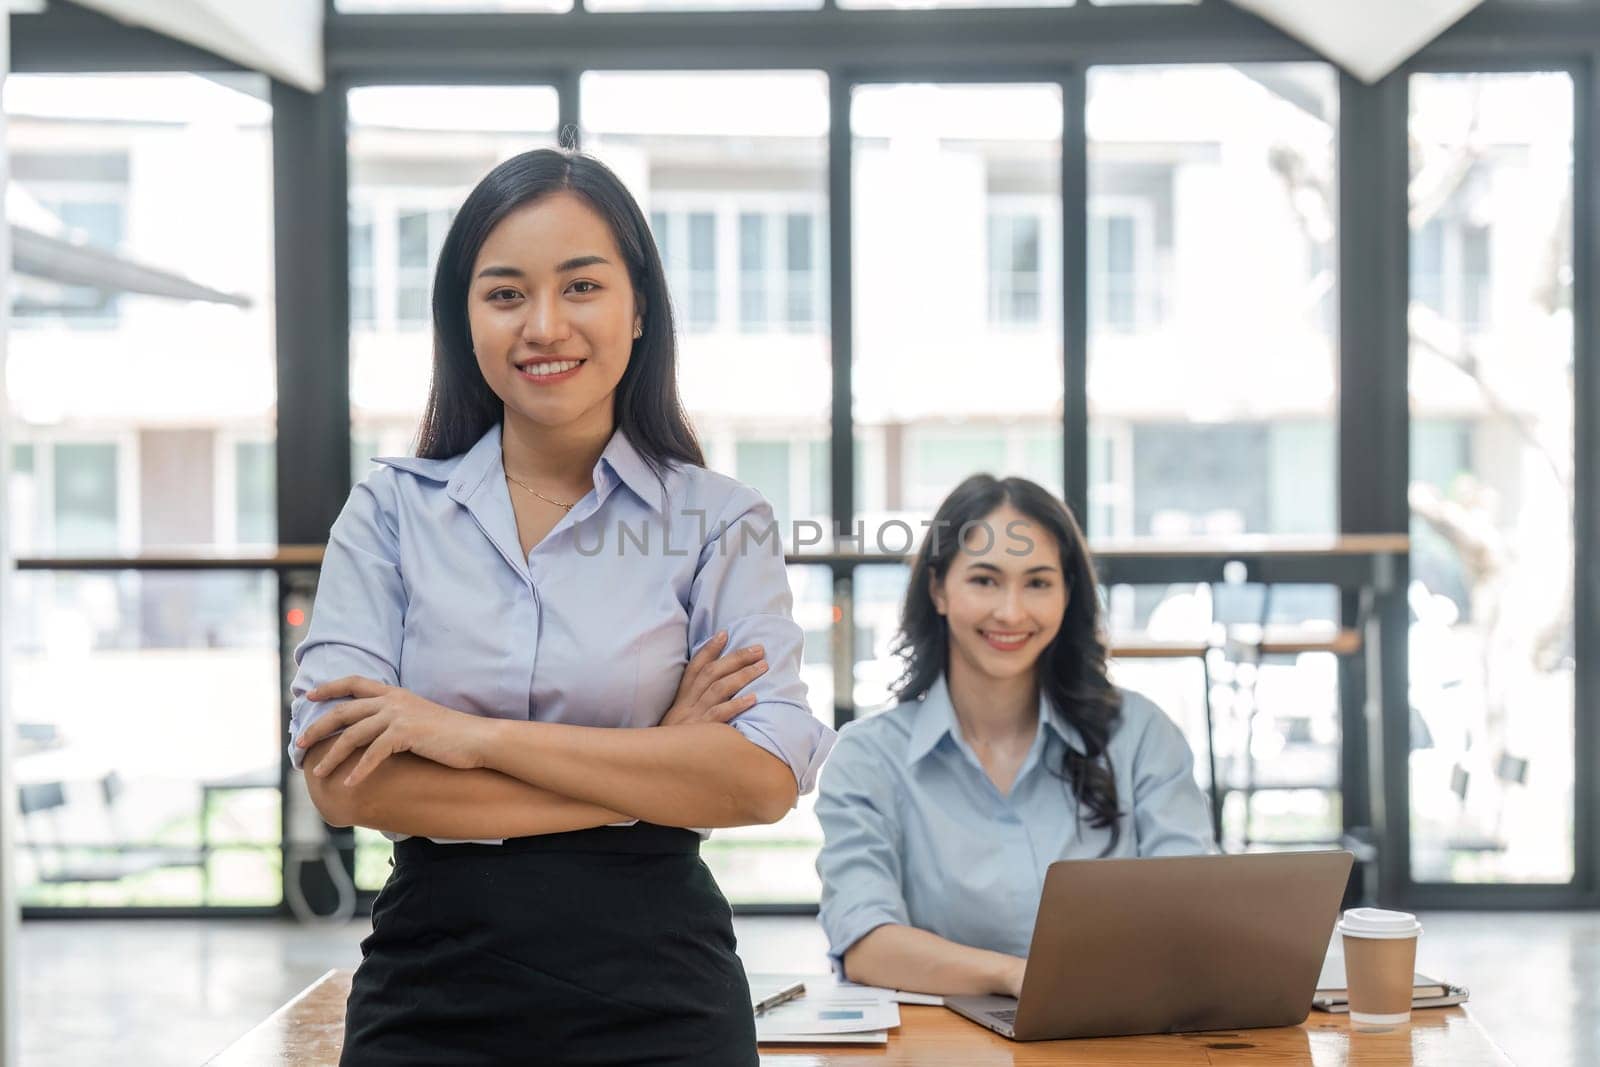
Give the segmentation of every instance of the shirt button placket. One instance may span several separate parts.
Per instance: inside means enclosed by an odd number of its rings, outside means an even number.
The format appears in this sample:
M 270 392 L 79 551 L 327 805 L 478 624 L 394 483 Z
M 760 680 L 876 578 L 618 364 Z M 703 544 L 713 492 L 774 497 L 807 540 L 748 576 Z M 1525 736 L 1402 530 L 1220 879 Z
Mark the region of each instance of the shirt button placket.
M 539 643 L 540 626 L 542 615 L 542 603 L 534 573 L 533 565 L 530 563 L 529 599 L 531 624 L 527 629 L 525 638 L 527 687 L 529 715 L 530 719 L 535 717 L 536 710 L 533 699 L 533 680 L 535 676 Z

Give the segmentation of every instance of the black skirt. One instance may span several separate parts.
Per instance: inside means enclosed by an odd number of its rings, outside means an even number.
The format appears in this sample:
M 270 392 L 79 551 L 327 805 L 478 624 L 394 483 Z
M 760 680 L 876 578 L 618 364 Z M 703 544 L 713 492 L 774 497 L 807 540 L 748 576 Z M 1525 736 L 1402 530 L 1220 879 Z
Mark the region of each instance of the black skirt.
M 748 984 L 735 950 L 730 908 L 698 853 L 699 836 L 689 831 L 642 824 L 507 840 L 503 845 L 439 844 L 416 836 L 396 843 L 394 868 L 373 904 L 373 933 L 364 940 L 347 1007 L 341 1065 L 456 1064 L 600 1065 L 643 1064 L 749 1067 L 758 1061 Z

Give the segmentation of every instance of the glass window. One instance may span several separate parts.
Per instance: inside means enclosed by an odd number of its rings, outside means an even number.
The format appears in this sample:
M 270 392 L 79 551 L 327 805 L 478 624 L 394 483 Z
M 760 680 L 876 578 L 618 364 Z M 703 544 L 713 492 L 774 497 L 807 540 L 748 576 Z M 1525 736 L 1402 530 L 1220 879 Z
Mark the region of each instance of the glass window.
M 432 274 L 448 223 L 448 215 L 445 210 L 400 209 L 396 215 L 395 320 L 400 324 L 410 326 L 425 326 L 431 321 L 430 302 Z
M 703 330 L 712 328 L 717 322 L 718 280 L 716 266 L 717 239 L 716 234 L 716 217 L 708 212 L 691 212 L 687 218 L 687 291 L 688 323 L 692 329 Z
M 759 332 L 765 328 L 768 314 L 766 217 L 743 212 L 739 217 L 740 263 L 740 325 L 746 332 Z
M 17 444 L 12 446 L 12 465 L 9 484 L 5 487 L 7 510 L 7 530 L 12 554 L 18 557 L 39 554 L 40 532 L 43 521 L 41 513 L 41 488 L 36 470 L 38 446 L 31 444 Z
M 1105 591 L 1113 681 L 1152 698 L 1183 729 L 1195 758 L 1195 780 L 1204 787 L 1208 780 L 1206 705 L 1208 682 L 1214 733 L 1211 743 L 1223 800 L 1223 839 L 1230 852 L 1260 844 L 1274 846 L 1334 843 L 1342 830 L 1340 759 L 1341 728 L 1337 658 L 1326 652 L 1268 655 L 1257 663 L 1235 651 L 1241 644 L 1228 644 L 1204 665 L 1199 658 L 1151 660 L 1118 652 L 1149 641 L 1203 642 L 1225 633 L 1246 644 L 1259 636 L 1261 624 L 1330 633 L 1338 626 L 1338 590 L 1328 586 L 1176 583 L 1163 586 L 1112 586 Z
M 1461 317 L 1467 328 L 1476 331 L 1489 327 L 1490 253 L 1490 235 L 1488 226 L 1469 225 L 1462 228 L 1460 235 L 1462 267 L 1462 300 Z
M 721 325 L 718 318 L 721 283 L 717 266 L 719 247 L 717 212 L 657 210 L 651 212 L 653 232 L 656 236 L 673 302 L 678 311 L 677 325 L 686 332 L 701 333 L 715 332 Z M 758 217 L 762 232 L 758 238 L 748 234 L 745 220 L 753 216 L 739 214 L 739 248 L 740 326 L 754 332 L 763 326 L 767 312 L 765 294 L 765 220 Z M 756 290 L 760 305 L 760 320 L 752 321 L 743 317 L 751 305 L 746 300 L 747 284 Z M 745 262 L 761 263 L 746 271 Z M 759 239 L 760 246 L 747 243 Z
M 813 243 L 822 236 L 826 207 L 827 81 L 819 72 L 714 72 L 691 73 L 599 72 L 584 74 L 581 86 L 583 145 L 621 175 L 647 213 L 665 265 L 679 331 L 679 385 L 710 466 L 752 485 L 772 502 L 786 550 L 794 547 L 798 521 L 827 522 L 831 373 L 824 307 L 826 254 Z M 811 812 L 812 795 L 778 824 L 717 832 L 705 854 L 729 898 L 737 902 L 814 900 L 819 892 L 813 863 L 821 833 Z M 813 710 L 824 722 L 832 722 L 833 682 L 829 657 L 833 620 L 832 572 L 822 566 L 793 566 L 789 571 L 796 618 L 806 632 L 805 677 Z M 790 315 L 790 280 L 798 273 L 805 288 L 800 322 Z M 806 241 L 803 249 L 791 247 L 791 234 Z
M 377 465 L 370 462 L 373 456 L 403 454 L 399 452 L 387 452 L 380 447 L 379 439 L 375 434 L 353 434 L 351 440 L 351 462 L 352 484 L 359 482 L 369 470 Z
M 734 903 L 779 903 L 812 902 L 819 898 L 820 890 L 814 860 L 822 842 L 821 829 L 814 815 L 815 791 L 799 798 L 797 807 L 776 824 L 719 829 L 703 848 L 704 858 L 727 897 Z M 803 630 L 806 654 L 800 670 L 811 710 L 820 721 L 833 726 L 835 697 L 831 655 L 834 621 L 832 570 L 826 566 L 792 565 L 788 569 L 795 620 Z
M 46 206 L 50 207 L 69 232 L 81 234 L 89 244 L 105 249 L 115 249 L 122 239 L 125 211 L 122 204 L 114 200 L 58 199 Z
M 791 447 L 789 441 L 767 441 L 744 439 L 736 443 L 735 477 L 747 484 L 765 486 L 774 502 L 775 515 L 782 529 L 787 529 L 789 522 L 788 510 L 791 499 Z
M 231 484 L 223 457 L 236 429 L 271 427 L 275 408 L 271 106 L 266 78 L 256 75 L 128 74 L 14 75 L 5 80 L 6 144 L 14 179 L 9 192 L 19 328 L 9 335 L 7 401 L 17 443 L 35 446 L 32 475 L 14 479 L 4 502 L 19 552 L 119 553 L 174 546 L 203 548 L 231 542 Z
M 746 333 L 762 333 L 774 328 L 800 334 L 821 327 L 816 315 L 818 303 L 815 241 L 818 233 L 814 215 L 808 212 L 764 213 L 748 210 L 739 212 L 739 328 Z
M 987 473 L 999 476 L 1005 467 L 1007 450 L 1004 431 L 975 428 L 949 430 L 932 427 L 916 427 L 907 434 L 911 471 L 908 481 L 907 505 L 916 512 L 931 516 L 948 492 L 972 473 Z M 1048 436 L 1036 431 L 1033 439 L 1049 441 Z
M 343 12 L 354 13 L 443 12 L 559 12 L 572 10 L 572 0 L 334 0 L 335 10 Z
M 1090 199 L 1088 388 L 1091 425 L 1090 534 L 1095 538 L 1183 538 L 1264 533 L 1332 533 L 1336 527 L 1336 340 L 1330 298 L 1337 205 L 1333 201 L 1338 86 L 1330 67 L 1308 64 L 1097 67 L 1089 72 L 1087 111 Z
M 826 319 L 826 143 L 828 117 L 827 80 L 816 72 L 718 72 L 694 73 L 592 72 L 582 80 L 583 144 L 622 176 L 646 212 L 665 267 L 678 331 L 679 386 L 710 466 L 752 484 L 773 503 L 786 549 L 796 544 L 796 522 L 827 524 L 829 517 L 830 350 Z M 803 533 L 816 549 L 814 527 Z
M 806 449 L 807 485 L 809 495 L 804 512 L 811 515 L 824 515 L 831 514 L 830 486 L 831 482 L 830 462 L 831 450 L 829 441 L 825 439 L 808 441 Z M 791 551 L 799 551 L 798 546 L 791 546 Z
M 349 254 L 350 286 L 350 316 L 353 323 L 369 330 L 376 323 L 376 304 L 374 288 L 374 222 L 370 205 L 360 204 L 351 206 Z
M 853 674 L 856 717 L 861 718 L 890 708 L 896 703 L 892 692 L 903 670 L 903 660 L 894 654 L 910 567 L 899 563 L 860 565 L 854 568 L 852 579 L 853 616 L 855 632 Z M 918 549 L 923 528 L 918 527 Z
M 21 801 L 16 825 L 17 891 L 23 905 L 75 907 L 274 905 L 282 900 L 278 774 L 282 745 L 275 579 L 270 573 L 22 573 L 13 578 L 18 603 L 6 605 L 22 639 L 12 645 L 14 708 L 24 739 L 14 763 Z
M 409 211 L 401 210 L 396 217 L 397 241 L 397 263 L 401 272 L 420 269 L 425 272 L 430 262 L 428 232 L 428 219 L 426 211 Z M 405 286 L 402 280 L 401 290 Z
M 275 447 L 271 442 L 241 441 L 234 444 L 234 458 L 236 477 L 235 499 L 236 537 L 240 544 L 276 546 Z
M 1337 330 L 1337 258 L 1331 234 L 1328 239 L 1315 241 L 1311 247 L 1310 274 L 1310 289 L 1317 301 L 1319 321 L 1323 329 L 1331 335 Z
M 1491 230 L 1486 217 L 1490 209 L 1490 170 L 1479 162 L 1466 162 L 1464 173 L 1437 192 L 1445 200 L 1437 205 L 1423 205 L 1429 212 L 1413 237 L 1411 248 L 1411 294 L 1414 310 L 1436 322 L 1441 319 L 1474 333 L 1490 327 Z
M 118 453 L 115 444 L 62 443 L 54 446 L 53 517 L 56 550 L 62 553 L 115 552 L 118 545 Z
M 1410 286 L 1411 300 L 1437 312 L 1444 310 L 1444 228 L 1441 220 L 1434 218 L 1424 223 L 1412 237 L 1410 253 Z
M 271 109 L 268 80 L 255 74 L 12 75 L 4 83 L 11 225 L 26 236 L 14 248 L 18 325 L 8 339 L 8 399 L 16 461 L 1 507 L 18 555 L 126 554 L 171 547 L 230 548 L 236 523 L 260 525 L 262 498 L 274 495 L 272 469 L 233 462 L 232 445 L 245 432 L 270 454 L 275 395 Z M 17 886 L 24 904 L 43 906 L 273 905 L 282 900 L 277 772 L 281 751 L 275 581 L 266 574 L 33 571 L 15 575 L 6 619 L 12 626 L 14 713 L 28 740 L 14 758 L 19 794 Z
M 822 0 L 586 0 L 585 9 L 592 11 L 619 12 L 625 11 L 760 10 L 813 10 L 822 7 Z
M 1565 882 L 1574 876 L 1574 351 L 1572 293 L 1574 85 L 1567 73 L 1414 75 L 1410 80 L 1411 205 L 1410 403 L 1411 407 L 1410 769 L 1411 873 L 1416 882 Z
M 989 232 L 989 320 L 991 324 L 1027 326 L 1038 322 L 1041 311 L 1040 219 L 1030 214 L 990 212 L 988 220 Z
M 1047 430 L 1035 430 L 1024 434 L 1022 440 L 1023 456 L 1022 475 L 1042 485 L 1062 485 L 1063 453 L 1059 435 Z
M 821 231 L 814 214 L 806 212 L 789 212 L 784 216 L 785 320 L 789 332 L 801 333 L 814 329 L 826 329 L 826 324 L 818 320 L 818 310 L 823 302 L 817 289 L 821 275 L 816 265 L 820 256 L 817 246 Z
M 89 154 L 77 161 L 51 153 L 23 155 L 10 161 L 14 174 L 14 195 L 36 214 L 36 226 L 50 236 L 114 253 L 123 242 L 127 209 L 127 157 L 120 155 L 101 157 Z M 31 270 L 26 255 L 17 274 L 12 312 L 19 327 L 51 323 L 78 328 L 113 328 L 118 318 L 118 293 L 114 290 L 47 277 L 48 270 L 42 264 Z M 82 163 L 89 175 L 68 176 L 67 167 Z
M 431 290 L 437 257 L 457 207 L 480 178 L 500 162 L 529 148 L 556 144 L 557 93 L 543 86 L 362 86 L 348 92 L 350 291 L 351 324 L 350 357 L 352 444 L 371 449 L 355 459 L 356 480 L 365 474 L 370 456 L 410 454 L 427 396 L 432 369 Z
M 1132 333 L 1155 324 L 1154 302 L 1157 289 L 1152 228 L 1148 214 L 1137 204 L 1118 206 L 1101 201 L 1092 207 L 1089 232 L 1090 290 L 1090 309 L 1092 328 L 1122 333 Z
M 877 550 L 875 531 L 901 521 L 915 529 L 959 481 L 980 470 L 999 476 L 1029 473 L 1057 495 L 1062 491 L 1058 462 L 1039 459 L 1061 451 L 1063 379 L 1060 316 L 1060 93 L 1056 86 L 900 84 L 857 87 L 851 105 L 855 197 L 855 350 L 852 381 L 862 470 L 856 505 L 867 532 L 865 551 Z M 901 537 L 896 531 L 886 547 L 897 548 Z
M 1201 0 L 840 0 L 839 6 L 843 8 L 889 8 L 905 10 L 966 7 L 1035 7 L 1070 6 L 1075 2 L 1086 2 L 1095 6 L 1149 5 L 1168 4 L 1195 4 Z
M 1075 0 L 839 0 L 838 4 L 840 8 L 915 10 L 943 8 L 1060 7 L 1071 6 Z

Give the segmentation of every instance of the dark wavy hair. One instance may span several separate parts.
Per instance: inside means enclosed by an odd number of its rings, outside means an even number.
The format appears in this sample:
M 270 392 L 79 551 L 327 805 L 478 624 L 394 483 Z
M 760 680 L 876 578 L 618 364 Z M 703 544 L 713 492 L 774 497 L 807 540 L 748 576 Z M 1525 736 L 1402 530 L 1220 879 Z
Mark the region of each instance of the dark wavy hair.
M 661 258 L 643 213 L 620 179 L 600 160 L 572 149 L 543 148 L 519 154 L 497 165 L 469 193 L 447 232 L 439 257 L 432 292 L 434 352 L 430 391 L 418 433 L 417 456 L 444 459 L 464 452 L 504 416 L 504 404 L 484 379 L 474 355 L 466 306 L 473 265 L 490 231 L 514 209 L 562 190 L 578 195 L 605 220 L 625 262 L 636 297 L 643 304 L 643 335 L 637 340 L 614 397 L 615 422 L 660 479 L 669 461 L 704 467 L 704 455 L 678 394 L 676 369 L 677 357 L 673 316 Z
M 914 561 L 893 652 L 904 660 L 903 672 L 891 688 L 900 702 L 921 698 L 947 670 L 949 655 L 949 622 L 937 612 L 931 593 L 932 582 L 943 582 L 962 545 L 959 535 L 1007 503 L 1052 536 L 1058 548 L 1069 600 L 1060 629 L 1037 663 L 1040 690 L 1057 713 L 1079 731 L 1087 751 L 1081 754 L 1068 745 L 1059 774 L 1076 803 L 1076 818 L 1088 811 L 1090 827 L 1112 831 L 1103 855 L 1115 848 L 1121 832 L 1118 790 L 1105 747 L 1121 715 L 1121 695 L 1106 675 L 1107 645 L 1102 631 L 1097 577 L 1084 535 L 1065 504 L 1028 479 L 975 474 L 960 483 L 942 502 Z

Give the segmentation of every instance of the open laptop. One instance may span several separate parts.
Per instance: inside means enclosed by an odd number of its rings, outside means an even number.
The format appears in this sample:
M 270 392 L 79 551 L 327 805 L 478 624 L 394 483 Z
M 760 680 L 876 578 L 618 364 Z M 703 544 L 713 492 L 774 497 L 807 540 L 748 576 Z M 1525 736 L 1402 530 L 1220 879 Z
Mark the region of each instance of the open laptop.
M 1013 1040 L 1111 1036 L 1297 1025 L 1307 1017 L 1353 862 L 1350 851 L 1332 851 L 1060 861 L 1048 869 L 1020 997 L 945 997 L 945 1005 L 960 1014 Z

